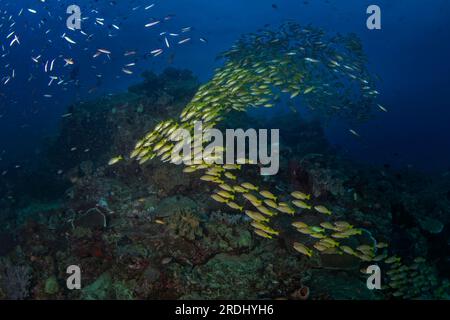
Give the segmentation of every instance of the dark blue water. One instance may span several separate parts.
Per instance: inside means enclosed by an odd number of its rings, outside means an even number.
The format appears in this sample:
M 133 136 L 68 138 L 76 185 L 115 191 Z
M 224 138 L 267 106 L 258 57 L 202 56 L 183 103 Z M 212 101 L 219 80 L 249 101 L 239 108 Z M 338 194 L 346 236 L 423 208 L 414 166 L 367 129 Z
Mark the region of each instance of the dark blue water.
M 48 1 L 2 0 L 0 4 L 0 38 L 3 45 L 0 74 L 3 80 L 0 86 L 0 168 L 13 164 L 30 165 L 39 154 L 44 140 L 55 132 L 62 116 L 69 104 L 124 90 L 130 85 L 140 81 L 140 73 L 147 69 L 160 71 L 169 65 L 193 70 L 201 81 L 206 81 L 221 62 L 215 59 L 220 52 L 226 50 L 243 34 L 254 31 L 267 24 L 276 26 L 288 20 L 293 20 L 304 25 L 311 24 L 332 32 L 354 32 L 362 39 L 369 62 L 370 70 L 379 75 L 380 102 L 389 109 L 388 113 L 376 112 L 373 120 L 354 128 L 362 135 L 360 140 L 348 133 L 348 124 L 336 120 L 326 128 L 329 139 L 351 157 L 370 163 L 409 166 L 428 171 L 448 170 L 450 162 L 450 145 L 448 88 L 450 88 L 450 30 L 448 23 L 450 4 L 447 0 L 420 1 L 412 0 L 376 1 L 382 11 L 382 30 L 369 31 L 366 27 L 366 9 L 373 1 L 358 0 L 346 1 L 249 0 L 209 1 L 204 0 L 124 1 Z M 82 8 L 82 28 L 92 39 L 65 27 L 67 5 L 76 3 Z M 177 33 L 184 27 L 192 27 L 191 31 L 180 36 L 192 37 L 190 42 L 166 48 L 162 31 Z M 53 74 L 68 80 L 72 77 L 74 81 L 66 85 L 49 84 L 49 74 L 43 71 L 45 61 L 57 58 Z M 132 75 L 126 75 L 121 70 L 124 64 L 136 62 Z M 104 55 L 92 58 L 98 48 L 111 50 L 111 61 Z M 20 44 L 8 47 L 13 37 L 5 39 L 12 30 L 19 36 Z M 152 58 L 149 51 L 165 47 L 164 54 Z M 143 27 L 154 18 L 165 22 L 150 28 Z M 75 66 L 65 67 L 62 58 L 73 58 Z M 5 77 L 11 76 L 13 68 L 16 76 L 7 85 L 3 84 Z M 71 45 L 61 37 L 65 33 L 78 44 Z M 124 57 L 123 52 L 133 50 L 137 52 L 136 56 Z M 95 24 L 95 18 L 104 18 L 104 25 Z M 39 63 L 33 62 L 31 58 L 41 55 Z M 143 10 L 154 2 L 154 8 Z M 29 12 L 27 8 L 37 10 L 36 14 Z M 121 30 L 116 30 L 111 24 L 117 25 Z M 10 15 L 15 24 L 11 27 Z M 200 36 L 208 41 L 200 41 Z

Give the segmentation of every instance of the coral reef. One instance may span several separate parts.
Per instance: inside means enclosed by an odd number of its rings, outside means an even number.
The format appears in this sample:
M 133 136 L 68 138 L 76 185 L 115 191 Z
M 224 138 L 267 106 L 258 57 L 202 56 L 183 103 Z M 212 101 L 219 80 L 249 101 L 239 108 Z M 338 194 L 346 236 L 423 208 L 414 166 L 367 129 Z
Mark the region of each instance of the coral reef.
M 6 298 L 14 300 L 21 300 L 29 297 L 30 293 L 31 280 L 32 278 L 31 273 L 32 271 L 30 267 L 26 265 L 13 265 L 10 263 L 4 266 L 3 274 L 1 278 L 2 288 Z
M 293 242 L 306 241 L 307 237 L 296 232 L 288 215 L 281 215 L 273 224 L 283 232 L 276 241 L 261 238 L 254 233 L 248 217 L 212 200 L 210 196 L 218 186 L 200 182 L 198 174 L 188 175 L 176 166 L 153 160 L 143 167 L 131 162 L 121 162 L 114 166 L 106 166 L 110 156 L 132 148 L 135 140 L 164 119 L 177 115 L 194 94 L 197 85 L 194 77 L 187 72 L 171 70 L 159 76 L 147 74 L 145 82 L 132 88 L 129 93 L 71 107 L 72 116 L 64 121 L 58 138 L 53 141 L 49 153 L 53 174 L 62 164 L 64 173 L 57 177 L 65 187 L 57 200 L 38 201 L 28 194 L 25 200 L 9 188 L 0 211 L 0 252 L 0 298 L 9 299 L 237 299 L 379 299 L 394 298 L 449 299 L 449 289 L 449 229 L 450 187 L 447 176 L 427 177 L 408 171 L 400 172 L 388 167 L 376 168 L 355 164 L 345 159 L 327 144 L 319 123 L 300 120 L 296 127 L 282 126 L 287 129 L 281 142 L 287 151 L 281 154 L 282 169 L 276 179 L 269 178 L 264 181 L 269 189 L 285 193 L 289 190 L 303 190 L 327 205 L 334 215 L 326 221 L 345 220 L 365 230 L 361 237 L 349 239 L 351 246 L 387 242 L 393 252 L 402 258 L 405 263 L 382 264 L 383 271 L 390 272 L 384 290 L 373 292 L 364 287 L 366 279 L 358 270 L 368 264 L 350 255 L 325 255 L 311 259 L 297 253 L 292 247 Z M 69 290 L 65 287 L 66 267 L 73 264 L 82 268 L 82 290 Z M 240 170 L 239 177 L 254 184 L 260 183 L 256 170 Z M 262 120 L 247 114 L 236 118 L 236 123 L 242 122 L 265 126 Z M 309 225 L 319 223 L 318 214 L 302 211 L 302 216 Z M 276 120 L 288 124 L 294 115 L 289 113 Z M 90 125 L 89 135 L 79 132 L 80 128 Z M 426 257 L 425 262 L 415 262 L 416 255 Z M 76 146 L 75 152 L 55 152 Z M 17 198 L 17 203 L 5 200 L 9 196 Z M 92 142 L 91 135 L 98 137 L 99 141 Z M 234 115 L 227 120 L 233 124 Z M 416 263 L 423 264 L 418 271 Z M 405 290 L 412 285 L 414 290 Z

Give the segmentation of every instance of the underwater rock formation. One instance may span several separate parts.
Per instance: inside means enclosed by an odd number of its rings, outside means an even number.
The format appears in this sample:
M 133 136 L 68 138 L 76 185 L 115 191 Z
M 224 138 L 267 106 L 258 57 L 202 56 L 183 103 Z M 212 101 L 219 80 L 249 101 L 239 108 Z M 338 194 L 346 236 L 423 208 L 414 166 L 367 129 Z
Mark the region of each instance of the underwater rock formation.
M 298 216 L 279 213 L 271 226 L 280 232 L 279 240 L 268 240 L 257 235 L 248 216 L 210 198 L 221 187 L 200 180 L 202 172 L 184 173 L 183 168 L 152 159 L 143 166 L 125 160 L 107 167 L 108 159 L 131 149 L 137 139 L 166 119 L 177 117 L 186 105 L 194 111 L 200 100 L 190 103 L 200 93 L 207 99 L 215 99 L 218 93 L 215 85 L 230 81 L 225 91 L 232 92 L 234 77 L 248 75 L 245 90 L 250 90 L 260 99 L 265 93 L 264 83 L 252 85 L 254 79 L 267 79 L 263 64 L 257 67 L 262 73 L 255 76 L 252 65 L 261 59 L 250 56 L 247 68 L 239 69 L 254 44 L 260 42 L 261 54 L 278 54 L 288 39 L 281 38 L 274 47 L 269 42 L 280 37 L 269 32 L 243 44 L 249 50 L 228 52 L 231 62 L 213 82 L 197 90 L 196 80 L 188 71 L 170 70 L 158 76 L 147 72 L 143 83 L 131 88 L 129 93 L 105 98 L 71 107 L 72 117 L 64 120 L 58 137 L 52 143 L 49 153 L 53 172 L 64 169 L 59 179 L 68 185 L 62 198 L 57 201 L 33 201 L 24 206 L 1 207 L 0 211 L 10 218 L 0 231 L 7 240 L 0 253 L 0 298 L 101 299 L 233 299 L 237 298 L 328 299 L 448 298 L 449 283 L 441 279 L 450 276 L 434 265 L 445 265 L 438 252 L 430 251 L 430 241 L 446 242 L 441 239 L 431 240 L 425 234 L 443 229 L 434 236 L 447 236 L 449 222 L 448 211 L 450 198 L 444 192 L 450 190 L 443 177 L 432 183 L 425 177 L 382 168 L 370 168 L 350 162 L 327 144 L 320 123 L 301 120 L 294 126 L 287 125 L 299 116 L 289 113 L 276 120 L 287 130 L 280 143 L 287 152 L 281 154 L 282 167 L 279 175 L 262 181 L 258 171 L 245 167 L 235 172 L 239 181 L 277 191 L 277 201 L 292 201 L 289 191 L 301 190 L 332 211 L 332 216 L 308 210 L 298 210 Z M 359 247 L 367 253 L 374 243 L 386 242 L 399 259 L 379 264 L 390 273 L 387 289 L 374 293 L 364 287 L 366 278 L 358 270 L 368 264 L 349 254 L 314 255 L 310 258 L 294 250 L 293 243 L 313 244 L 309 235 L 299 233 L 292 221 L 305 222 L 310 226 L 346 221 L 362 231 L 362 235 L 348 239 L 347 250 Z M 289 87 L 292 95 L 301 89 L 299 96 L 311 95 L 305 104 L 314 108 L 321 104 L 321 85 L 308 78 L 303 88 Z M 67 265 L 79 264 L 83 271 L 83 291 L 69 291 L 63 285 Z M 266 126 L 256 116 L 239 113 L 244 105 L 226 115 L 227 126 L 238 126 L 242 123 Z M 360 97 L 342 115 L 354 114 L 361 119 L 367 118 L 371 97 L 356 110 Z M 312 70 L 317 62 L 303 61 L 299 70 Z M 322 34 L 312 31 L 306 33 L 307 39 L 322 39 Z M 359 48 L 353 38 L 346 38 L 347 47 Z M 417 263 L 424 264 L 426 273 L 414 271 Z M 18 281 L 5 281 L 12 272 Z M 414 290 L 408 295 L 406 287 L 414 284 Z M 343 106 L 347 101 L 342 97 L 336 101 Z M 6 266 L 18 266 L 17 271 L 7 270 Z M 426 257 L 426 261 L 414 260 L 419 255 Z M 89 125 L 89 134 L 79 132 Z M 286 47 L 281 55 L 294 52 Z M 75 152 L 65 152 L 76 146 Z

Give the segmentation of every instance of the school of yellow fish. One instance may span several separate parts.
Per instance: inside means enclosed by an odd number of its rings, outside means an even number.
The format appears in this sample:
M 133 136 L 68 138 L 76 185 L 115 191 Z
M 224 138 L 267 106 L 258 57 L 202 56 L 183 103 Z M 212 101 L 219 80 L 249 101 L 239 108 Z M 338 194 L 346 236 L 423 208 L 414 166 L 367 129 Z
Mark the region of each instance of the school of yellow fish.
M 350 114 L 359 118 L 366 116 L 369 108 L 378 92 L 370 87 L 372 81 L 363 67 L 364 60 L 359 43 L 353 38 L 348 39 L 341 36 L 333 41 L 346 44 L 340 52 L 329 42 L 323 41 L 324 34 L 320 29 L 304 28 L 289 22 L 278 31 L 266 31 L 246 36 L 222 56 L 226 59 L 225 65 L 217 70 L 211 81 L 201 86 L 191 102 L 185 107 L 178 120 L 172 119 L 161 122 L 137 143 L 130 156 L 141 164 L 157 157 L 164 162 L 177 162 L 181 160 L 193 160 L 198 154 L 191 153 L 188 159 L 175 159 L 171 157 L 177 138 L 177 129 L 184 128 L 192 133 L 195 121 L 203 121 L 203 131 L 214 127 L 232 111 L 244 111 L 252 107 L 273 108 L 279 100 L 281 94 L 285 93 L 292 99 L 302 96 L 308 108 L 315 109 L 327 108 L 324 113 Z M 250 218 L 255 234 L 266 239 L 279 237 L 283 230 L 277 230 L 272 223 L 279 214 L 292 216 L 292 228 L 300 234 L 306 236 L 307 240 L 291 244 L 294 250 L 307 257 L 323 254 L 348 254 L 365 261 L 384 261 L 388 264 L 395 258 L 388 255 L 386 243 L 376 241 L 353 248 L 347 244 L 347 239 L 363 234 L 365 230 L 356 227 L 346 221 L 333 221 L 333 212 L 324 205 L 317 202 L 301 190 L 293 191 L 288 195 L 280 195 L 239 178 L 240 164 L 215 164 L 210 160 L 221 159 L 224 149 L 219 147 L 211 158 L 184 168 L 185 173 L 199 173 L 200 179 L 216 186 L 212 199 L 244 214 Z M 342 97 L 341 89 L 332 89 L 341 77 L 360 88 L 360 96 L 354 103 L 364 100 L 362 109 L 356 109 L 349 99 Z M 317 225 L 308 225 L 301 217 L 305 211 L 313 212 L 324 219 Z M 114 164 L 123 159 L 119 156 L 110 160 Z

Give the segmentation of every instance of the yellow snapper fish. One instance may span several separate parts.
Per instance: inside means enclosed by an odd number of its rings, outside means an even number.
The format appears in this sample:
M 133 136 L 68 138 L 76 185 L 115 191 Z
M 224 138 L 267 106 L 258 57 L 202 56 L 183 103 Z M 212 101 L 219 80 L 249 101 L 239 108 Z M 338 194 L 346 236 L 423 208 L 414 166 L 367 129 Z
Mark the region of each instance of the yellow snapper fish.
M 396 256 L 392 256 L 383 261 L 387 264 L 391 264 L 396 263 L 401 261 L 401 258 L 400 258 Z
M 289 206 L 287 205 L 279 205 L 277 208 L 279 211 L 287 214 L 293 215 L 295 214 L 295 210 Z
M 242 193 L 247 193 L 248 191 L 248 190 L 240 186 L 234 186 L 233 189 L 235 192 Z
M 273 229 L 261 222 L 255 221 L 254 220 L 251 224 L 254 228 L 259 229 L 269 234 L 274 235 L 278 235 L 279 233 L 279 232 Z
M 293 248 L 298 252 L 309 257 L 311 257 L 313 253 L 312 250 L 307 247 L 301 243 L 295 242 L 293 244 Z
M 370 253 L 374 252 L 374 248 L 368 245 L 361 245 L 356 248 L 356 250 L 357 250 L 363 253 Z
M 297 207 L 300 208 L 309 210 L 313 207 L 310 205 L 309 205 L 303 201 L 301 200 L 293 200 L 292 203 L 293 204 Z
M 211 198 L 220 203 L 225 203 L 229 200 L 225 199 L 219 195 L 218 194 L 214 194 L 210 196 L 212 197 Z
M 304 228 L 308 228 L 309 227 L 306 223 L 299 221 L 295 221 L 297 222 L 293 222 L 291 225 L 298 229 Z
M 221 167 L 223 167 L 223 169 L 228 170 L 239 170 L 241 167 L 241 165 L 231 164 L 225 164 Z
M 309 88 L 305 89 L 304 94 L 307 94 L 313 91 L 315 88 L 314 86 L 310 86 L 312 87 L 307 87 Z
M 219 187 L 224 190 L 229 192 L 233 192 L 235 191 L 232 187 L 227 184 L 220 184 Z
M 334 223 L 335 227 L 340 231 L 342 231 L 353 228 L 353 226 L 349 223 L 345 221 L 337 221 L 335 222 Z
M 235 180 L 238 178 L 230 172 L 225 172 L 224 176 L 225 174 L 225 178 L 226 177 L 231 180 Z
M 254 229 L 255 234 L 256 234 L 264 238 L 270 239 L 274 238 L 273 237 L 262 230 L 258 229 Z
M 321 224 L 319 225 L 325 229 L 332 230 L 336 230 L 336 227 L 330 222 L 326 221 L 326 222 L 319 223 Z
M 245 214 L 252 219 L 256 221 L 263 222 L 269 222 L 269 219 L 265 217 L 258 212 L 249 210 L 245 210 Z
M 320 213 L 328 215 L 331 215 L 332 213 L 331 211 L 324 206 L 322 205 L 318 205 L 313 208 Z
M 342 239 L 348 238 L 352 236 L 361 234 L 362 232 L 361 230 L 357 229 L 351 229 L 341 232 L 334 233 L 331 235 L 333 238 Z
M 258 206 L 262 204 L 262 200 L 261 202 L 257 197 L 250 193 L 245 193 L 244 192 L 243 197 L 249 201 L 253 204 L 256 204 Z
M 321 242 L 326 243 L 328 245 L 332 247 L 338 247 L 340 245 L 339 242 L 336 241 L 330 238 L 325 238 L 321 240 Z
M 277 199 L 277 197 L 270 192 L 266 190 L 264 190 L 259 192 L 264 198 L 269 199 L 276 201 Z
M 234 195 L 230 193 L 229 192 L 224 190 L 221 190 L 217 192 L 217 194 L 226 199 L 229 199 L 234 200 Z
M 113 158 L 109 160 L 108 165 L 111 166 L 118 163 L 119 162 L 123 160 L 124 160 L 123 156 L 119 155 L 120 156 L 113 157 Z
M 196 171 L 197 171 L 197 167 L 195 166 L 190 166 L 183 169 L 184 174 L 185 173 L 192 173 Z
M 326 250 L 330 248 L 328 247 L 327 246 L 322 244 L 321 242 L 318 242 L 314 244 L 313 247 L 317 250 L 321 252 L 325 251 Z
M 387 248 L 388 246 L 388 244 L 384 242 L 379 242 L 378 244 L 377 242 L 376 248 L 380 249 Z
M 313 231 L 308 227 L 303 227 L 305 228 L 301 227 L 303 228 L 297 228 L 297 231 L 303 234 L 308 235 L 310 235 L 315 232 Z
M 347 246 L 341 246 L 340 248 L 343 252 L 348 254 L 351 255 L 356 255 L 356 253 L 351 247 Z
M 268 206 L 274 209 L 277 209 L 278 208 L 278 204 L 274 201 L 270 199 L 265 199 L 263 202 Z
M 241 186 L 249 190 L 257 191 L 259 188 L 250 183 L 244 182 L 246 183 L 242 183 Z
M 243 210 L 243 207 L 238 205 L 238 204 L 232 201 L 230 201 L 226 203 L 230 208 L 241 211 Z
M 257 209 L 262 213 L 268 216 L 274 216 L 276 215 L 273 211 L 269 209 L 264 206 L 257 206 Z
M 314 231 L 310 233 L 309 236 L 316 239 L 322 239 L 326 237 L 324 234 L 316 232 L 314 232 Z
M 203 175 L 203 176 L 199 178 L 202 180 L 208 182 L 217 182 L 218 178 L 214 176 L 207 175 Z
M 294 191 L 296 192 L 292 192 L 291 195 L 295 198 L 299 200 L 310 200 L 311 196 L 299 191 Z

